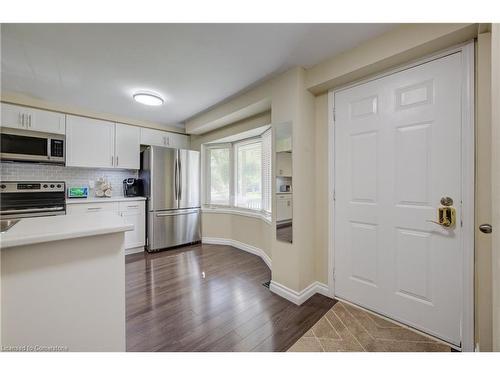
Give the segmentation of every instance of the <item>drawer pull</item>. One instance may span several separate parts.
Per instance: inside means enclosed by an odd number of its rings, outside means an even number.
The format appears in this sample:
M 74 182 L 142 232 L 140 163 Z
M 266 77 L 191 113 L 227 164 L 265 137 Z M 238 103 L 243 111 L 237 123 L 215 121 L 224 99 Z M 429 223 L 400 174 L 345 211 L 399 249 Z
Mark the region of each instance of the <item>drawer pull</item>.
M 100 210 L 103 208 L 101 207 L 90 207 L 88 208 L 87 209 L 87 210 L 92 211 Z
M 137 208 L 140 206 L 136 205 L 131 205 L 127 206 L 127 208 Z

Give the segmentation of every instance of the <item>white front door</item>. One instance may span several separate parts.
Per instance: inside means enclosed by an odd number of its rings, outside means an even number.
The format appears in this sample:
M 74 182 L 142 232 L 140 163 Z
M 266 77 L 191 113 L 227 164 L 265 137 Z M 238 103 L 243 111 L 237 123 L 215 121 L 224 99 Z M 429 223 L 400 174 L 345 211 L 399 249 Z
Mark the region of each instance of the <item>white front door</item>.
M 461 103 L 462 77 L 461 52 L 453 54 L 335 93 L 335 173 L 334 177 L 335 195 L 334 237 L 335 295 L 411 326 L 459 346 L 461 342 L 463 259 L 461 217 Z M 437 219 L 441 197 L 451 197 L 456 211 L 457 225 L 447 228 L 429 221 Z

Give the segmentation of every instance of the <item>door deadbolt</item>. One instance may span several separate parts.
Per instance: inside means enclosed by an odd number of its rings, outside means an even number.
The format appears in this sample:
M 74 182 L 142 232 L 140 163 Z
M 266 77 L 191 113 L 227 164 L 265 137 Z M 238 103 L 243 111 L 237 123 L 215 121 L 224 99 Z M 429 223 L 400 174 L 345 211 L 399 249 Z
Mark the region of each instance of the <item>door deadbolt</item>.
M 443 197 L 442 197 L 440 201 L 441 205 L 448 207 L 452 206 L 453 204 L 453 199 L 451 197 L 445 196 Z
M 486 233 L 487 234 L 492 233 L 492 226 L 489 224 L 481 224 L 480 226 L 479 224 L 479 229 L 482 233 Z

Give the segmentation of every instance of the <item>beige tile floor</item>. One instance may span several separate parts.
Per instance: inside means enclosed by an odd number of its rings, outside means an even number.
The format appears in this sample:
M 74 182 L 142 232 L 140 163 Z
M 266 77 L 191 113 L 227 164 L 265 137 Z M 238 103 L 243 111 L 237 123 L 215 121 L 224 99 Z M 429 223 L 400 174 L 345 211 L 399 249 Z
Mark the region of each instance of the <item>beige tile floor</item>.
M 395 324 L 368 312 L 338 301 L 322 318 L 287 351 L 294 352 L 344 352 L 349 351 L 364 352 L 421 352 L 450 351 L 450 347 L 418 333 Z

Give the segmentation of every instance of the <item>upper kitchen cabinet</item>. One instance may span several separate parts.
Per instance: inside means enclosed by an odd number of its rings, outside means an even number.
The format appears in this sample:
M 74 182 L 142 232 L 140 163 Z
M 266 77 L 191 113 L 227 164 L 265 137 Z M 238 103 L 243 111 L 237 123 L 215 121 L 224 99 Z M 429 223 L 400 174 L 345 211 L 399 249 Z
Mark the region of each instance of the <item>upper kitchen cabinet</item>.
M 2 103 L 1 106 L 1 126 L 4 127 L 43 132 L 57 134 L 65 134 L 65 114 L 26 107 Z
M 276 174 L 277 176 L 286 177 L 292 177 L 292 153 L 290 152 L 277 152 L 276 155 Z
M 153 129 L 144 128 L 140 128 L 140 143 L 144 145 L 159 146 L 174 148 L 185 149 L 189 148 L 189 137 L 186 135 L 174 133 Z
M 121 124 L 117 123 L 115 127 L 115 167 L 127 169 L 140 169 L 140 128 L 133 126 Z
M 287 134 L 283 134 L 283 137 L 281 137 L 277 133 L 276 140 L 276 152 L 291 152 L 292 148 L 292 140 L 291 135 Z
M 75 116 L 67 115 L 66 134 L 66 143 L 67 147 L 66 154 L 66 166 L 102 168 L 113 168 L 115 165 L 115 155 L 114 150 L 115 142 L 115 123 Z

